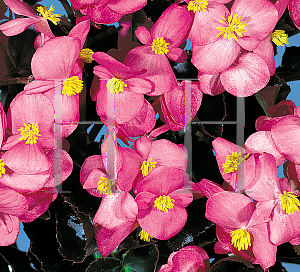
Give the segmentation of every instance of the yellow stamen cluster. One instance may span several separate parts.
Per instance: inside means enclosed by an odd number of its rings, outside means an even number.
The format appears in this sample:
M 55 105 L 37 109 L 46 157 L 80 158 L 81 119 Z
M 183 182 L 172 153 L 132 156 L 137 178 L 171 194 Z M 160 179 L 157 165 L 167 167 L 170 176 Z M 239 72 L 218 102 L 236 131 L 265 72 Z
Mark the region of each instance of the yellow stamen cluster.
M 104 193 L 105 195 L 109 195 L 108 194 L 112 195 L 112 183 L 111 179 L 108 179 L 104 177 L 99 177 L 99 181 L 97 183 L 98 187 L 97 188 L 98 191 L 99 189 L 100 193 Z
M 87 48 L 83 49 L 80 52 L 80 57 L 87 63 L 91 63 L 94 59 L 93 60 L 92 56 L 94 53 L 91 49 Z
M 251 247 L 251 238 L 249 233 L 246 229 L 242 228 L 243 229 L 238 229 L 230 232 L 231 238 L 231 245 L 232 245 L 240 251 L 241 250 L 247 250 L 250 245 Z
M 50 21 L 54 24 L 57 25 L 57 24 L 60 20 L 61 15 L 57 14 L 54 14 L 54 8 L 51 4 L 50 8 L 41 6 L 37 7 L 37 11 L 41 14 L 38 15 L 44 16 L 42 17 Z
M 232 155 L 227 155 L 226 158 L 225 162 L 223 165 L 222 163 L 224 171 L 223 174 L 227 173 L 236 172 L 238 168 L 242 163 L 246 161 L 250 154 L 244 155 L 244 159 L 241 155 L 241 152 L 233 152 Z
M 188 11 L 192 10 L 195 14 L 196 11 L 200 11 L 202 9 L 205 13 L 205 10 L 208 4 L 208 0 L 196 0 L 194 1 L 190 1 L 188 4 Z
M 1 178 L 3 174 L 4 176 L 5 172 L 5 164 L 1 158 L 0 160 L 0 176 Z
M 140 169 L 141 171 L 142 169 L 142 173 L 143 177 L 147 176 L 150 172 L 152 170 L 157 166 L 155 164 L 158 162 L 152 161 L 153 159 L 151 158 L 147 161 L 143 161 L 143 163 Z
M 286 192 L 285 190 L 283 195 L 280 195 L 283 212 L 284 211 L 290 215 L 291 213 L 292 215 L 294 211 L 299 211 L 300 203 L 300 201 L 298 200 L 296 195 L 292 194 L 292 192 Z
M 63 83 L 63 87 L 62 94 L 66 96 L 76 95 L 80 93 L 82 91 L 83 87 L 83 81 L 78 78 L 78 76 L 73 76 L 73 77 L 66 79 Z
M 142 229 L 139 233 L 138 236 L 140 236 L 140 240 L 141 240 L 145 241 L 150 242 L 150 239 L 154 237 L 152 236 Z
M 28 124 L 28 125 L 24 123 L 24 127 L 19 127 L 21 128 L 17 130 L 21 132 L 22 137 L 18 139 L 21 140 L 26 140 L 26 144 L 30 144 L 32 145 L 36 143 L 38 138 L 35 136 L 41 136 L 39 133 L 39 128 L 38 124 L 33 123 L 32 125 L 30 124 Z
M 163 195 L 159 197 L 154 201 L 154 207 L 158 208 L 156 209 L 162 211 L 163 211 L 168 213 L 168 209 L 172 209 L 174 205 L 175 204 L 171 202 L 173 201 L 174 202 L 176 201 L 172 199 L 168 196 Z
M 221 32 L 216 36 L 219 37 L 224 34 L 224 38 L 226 38 L 228 34 L 228 40 L 230 36 L 231 37 L 235 40 L 238 41 L 237 35 L 238 36 L 243 38 L 243 34 L 241 34 L 247 30 L 244 29 L 246 26 L 248 24 L 243 21 L 240 21 L 241 17 L 240 15 L 239 18 L 237 13 L 233 15 L 232 13 L 232 11 L 227 20 L 226 20 L 223 15 L 222 17 L 224 21 L 220 20 L 218 21 L 226 25 L 226 27 L 215 27 Z
M 271 38 L 274 43 L 278 46 L 284 46 L 285 44 L 289 44 L 288 41 L 288 35 L 284 33 L 286 32 L 283 30 L 276 30 L 271 34 Z
M 169 43 L 166 43 L 164 39 L 163 38 L 162 36 L 161 38 L 153 39 L 152 46 L 152 51 L 155 51 L 155 54 L 167 54 L 169 52 L 168 47 Z
M 124 91 L 124 87 L 127 87 L 127 83 L 126 85 L 122 80 L 115 78 L 113 78 L 109 80 L 108 81 L 106 85 L 107 89 L 112 93 L 120 94 L 119 93 L 119 92 L 123 92 Z

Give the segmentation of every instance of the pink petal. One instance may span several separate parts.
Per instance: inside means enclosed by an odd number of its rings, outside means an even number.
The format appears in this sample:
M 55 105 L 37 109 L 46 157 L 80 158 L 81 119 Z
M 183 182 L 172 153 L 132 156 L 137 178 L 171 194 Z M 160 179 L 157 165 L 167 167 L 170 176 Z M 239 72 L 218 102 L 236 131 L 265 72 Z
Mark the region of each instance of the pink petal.
M 278 18 L 282 18 L 281 17 L 286 9 L 289 3 L 289 0 L 277 0 L 274 5 L 275 5 L 276 8 L 278 12 Z
M 273 46 L 269 35 L 266 38 L 261 41 L 260 42 L 258 46 L 253 52 L 257 54 L 265 61 L 268 66 L 269 70 L 271 76 L 274 75 L 276 69 L 275 64 Z
M 146 27 L 142 26 L 138 26 L 137 30 L 135 32 L 136 35 L 139 40 L 142 44 L 148 45 L 152 44 L 152 40 L 151 35 L 149 31 Z
M 56 37 L 46 42 L 44 46 L 38 48 L 32 59 L 31 66 L 32 72 L 35 79 L 49 79 L 53 80 L 58 79 L 67 79 L 69 76 L 73 66 L 80 53 L 80 40 L 76 38 L 68 37 Z M 51 58 L 48 56 L 51 55 Z
M 241 228 L 245 228 L 248 224 L 254 210 L 254 205 L 250 198 L 238 193 L 230 192 L 225 191 L 225 192 L 216 193 L 209 198 L 206 204 L 206 210 L 205 217 L 209 220 L 222 227 L 228 229 L 233 230 Z
M 300 16 L 299 9 L 300 1 L 298 0 L 291 0 L 289 3 L 289 7 L 288 5 L 289 11 L 290 17 L 291 17 L 295 25 L 299 30 L 300 28 Z
M 152 39 L 155 39 L 163 37 L 166 42 L 170 43 L 169 47 L 178 47 L 181 43 L 186 35 L 191 23 L 191 17 L 188 12 L 186 8 L 178 6 L 177 4 L 173 4 L 167 8 L 162 14 L 151 29 L 150 31 Z M 177 19 L 180 18 L 180 20 Z
M 184 189 L 179 189 L 169 194 L 169 197 L 175 201 L 176 205 L 182 207 L 186 207 L 193 201 L 193 197 L 192 193 L 191 193 Z
M 252 51 L 257 48 L 260 42 L 260 40 L 259 39 L 255 37 L 243 36 L 244 37 L 239 37 L 237 43 L 244 49 L 248 51 Z
M 154 110 L 150 103 L 148 101 L 144 100 L 144 104 L 142 109 L 138 115 L 133 119 L 126 123 L 118 125 L 126 132 L 129 137 L 138 137 L 150 132 L 154 127 L 156 122 L 156 118 Z
M 124 0 L 110 0 L 107 4 L 108 7 L 112 10 L 121 14 L 125 14 L 132 13 L 144 7 L 147 3 L 147 1 L 145 0 L 136 0 L 132 1 Z
M 89 8 L 89 5 L 88 8 L 88 12 L 85 14 L 89 16 L 92 21 L 98 24 L 111 24 L 116 22 L 119 21 L 124 14 L 119 14 L 121 13 L 116 12 L 110 8 L 106 5 L 102 6 L 96 6 L 93 8 Z
M 146 94 L 151 93 L 154 89 L 154 83 L 149 80 L 144 79 L 136 77 L 128 79 L 127 78 L 126 83 L 127 85 L 131 92 L 138 93 Z
M 6 246 L 14 244 L 16 242 L 17 236 L 19 232 L 19 221 L 18 217 L 9 215 L 7 214 L 1 214 L 0 217 L 0 246 Z
M 0 211 L 1 215 L 6 214 L 14 215 L 15 216 L 19 216 L 26 212 L 28 208 L 27 202 L 24 196 L 11 189 L 2 189 L 1 187 L 0 192 Z
M 43 94 L 39 94 L 27 95 L 23 92 L 15 97 L 11 103 L 7 115 L 9 128 L 11 128 L 12 133 L 20 135 L 19 127 L 24 127 L 24 123 L 27 124 L 38 124 L 40 133 L 41 135 L 44 131 L 48 131 L 52 128 L 54 113 L 53 107 L 50 100 Z
M 223 18 L 221 17 L 227 18 L 229 14 L 228 9 L 222 4 L 218 3 L 215 1 L 209 1 L 205 13 L 201 10 L 195 13 L 194 20 L 188 37 L 194 45 L 204 45 L 215 42 L 218 38 L 217 35 L 221 32 L 215 27 L 220 27 L 224 26 L 218 21 Z
M 9 36 L 14 36 L 18 34 L 19 34 L 25 30 L 30 26 L 42 20 L 42 18 L 17 18 L 1 25 L 0 26 L 0 30 L 2 30 L 4 35 Z
M 140 46 L 133 49 L 128 53 L 124 60 L 124 64 L 133 68 L 134 69 L 147 69 L 147 72 L 143 76 L 143 77 L 152 81 L 155 85 L 155 91 L 151 93 L 151 96 L 154 96 L 171 91 L 172 91 L 176 84 L 176 79 L 172 69 L 166 56 L 165 55 L 155 54 L 152 50 L 151 46 L 144 45 L 146 46 Z
M 264 38 L 269 32 L 273 30 L 278 20 L 278 13 L 273 3 L 268 0 L 236 0 L 232 6 L 231 11 L 233 14 L 238 13 L 238 16 L 241 16 L 241 21 L 245 21 L 247 24 L 245 28 L 246 32 L 243 33 L 243 36 L 253 36 L 259 39 Z
M 38 32 L 40 32 L 44 34 L 49 37 L 53 38 L 55 37 L 50 28 L 48 23 L 46 19 L 43 18 L 43 19 L 38 22 L 34 24 L 34 29 Z
M 222 192 L 224 191 L 220 185 L 215 183 L 211 181 L 206 179 L 202 179 L 200 182 L 196 183 L 195 187 L 199 190 L 208 198 L 209 198 L 213 195 L 217 193 Z
M 86 37 L 90 29 L 90 20 L 88 16 L 85 16 L 81 18 L 82 20 L 73 27 L 69 33 L 69 35 L 67 36 L 77 38 L 81 41 L 81 48 L 83 47 L 86 39 Z
M 2 158 L 6 165 L 12 170 L 20 174 L 34 174 L 46 171 L 51 167 L 50 163 L 43 150 L 41 145 L 37 142 L 38 143 L 32 145 L 30 144 L 26 144 L 25 141 L 21 141 L 2 155 Z
M 183 49 L 179 48 L 173 48 L 167 53 L 167 57 L 171 60 L 177 62 L 183 63 L 185 62 L 187 58 L 187 54 Z
M 204 93 L 213 96 L 223 93 L 225 90 L 220 80 L 220 73 L 219 73 L 212 75 L 199 72 L 198 76 L 199 84 L 199 89 Z
M 98 155 L 87 157 L 83 164 L 81 168 L 80 175 L 80 181 L 81 185 L 84 185 L 91 172 L 96 168 L 100 169 L 100 171 L 105 172 L 106 172 L 106 170 L 103 161 L 102 156 Z
M 276 165 L 277 167 L 284 163 L 285 159 L 278 151 L 275 146 L 272 140 L 270 131 L 261 131 L 254 133 L 249 136 L 245 143 L 245 148 L 246 148 L 254 153 L 258 153 L 262 154 L 265 152 L 273 155 L 276 161 Z
M 300 118 L 297 116 L 285 116 L 280 120 L 272 127 L 271 132 L 272 139 L 278 151 L 282 154 L 289 160 L 294 162 L 298 164 L 300 163 L 300 147 L 299 143 L 300 127 Z
M 224 86 L 225 90 L 229 92 L 233 95 L 239 97 L 244 97 L 249 96 L 254 94 L 264 87 L 265 87 L 268 82 L 270 78 L 270 75 L 268 67 L 264 61 L 257 54 L 253 53 L 244 53 L 239 59 L 239 65 L 230 67 L 222 73 L 220 77 L 222 85 Z
M 4 0 L 4 2 L 11 10 L 13 12 L 17 14 L 35 18 L 40 17 L 36 15 L 31 7 L 27 4 L 20 0 Z
M 30 84 L 25 85 L 24 90 L 25 92 L 26 90 L 26 94 L 32 94 L 45 92 L 51 90 L 53 90 L 55 87 L 55 81 L 51 80 L 36 80 L 29 83 Z M 59 85 L 61 85 L 61 82 L 59 82 Z
M 192 47 L 193 55 L 191 61 L 196 67 L 199 71 L 208 74 L 214 74 L 219 73 L 226 69 L 234 62 L 237 57 L 240 50 L 240 46 L 231 38 L 229 39 L 221 37 L 213 43 L 202 46 L 198 46 L 193 44 Z M 222 56 L 221 59 L 216 56 Z

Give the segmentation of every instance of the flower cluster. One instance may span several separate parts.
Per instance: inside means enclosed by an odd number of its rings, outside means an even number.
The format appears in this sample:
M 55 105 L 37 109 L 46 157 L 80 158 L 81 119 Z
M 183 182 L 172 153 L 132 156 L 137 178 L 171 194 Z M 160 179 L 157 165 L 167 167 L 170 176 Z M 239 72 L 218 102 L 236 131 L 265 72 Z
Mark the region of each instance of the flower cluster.
M 215 253 L 232 254 L 262 267 L 265 271 L 276 263 L 277 246 L 289 241 L 293 245 L 300 245 L 300 202 L 297 197 L 300 193 L 300 109 L 291 101 L 284 101 L 269 108 L 268 116 L 259 117 L 255 123 L 257 131 L 246 140 L 243 148 L 218 136 L 212 143 L 220 173 L 224 181 L 222 186 L 206 179 L 196 183 L 192 182 L 187 172 L 188 152 L 184 145 L 156 138 L 167 131 L 182 131 L 195 117 L 201 105 L 204 94 L 214 96 L 226 91 L 237 97 L 251 96 L 264 88 L 275 71 L 273 43 L 279 46 L 289 43 L 284 30 L 274 29 L 288 4 L 291 17 L 298 28 L 300 24 L 300 9 L 298 0 L 282 1 L 259 0 L 194 0 L 176 1 L 167 8 L 156 21 L 136 26 L 135 31 L 126 17 L 146 6 L 147 0 L 101 0 L 95 1 L 71 0 L 72 7 L 78 11 L 77 23 L 66 36 L 55 36 L 49 26 L 58 25 L 60 15 L 54 13 L 54 8 L 39 6 L 35 11 L 21 0 L 4 0 L 5 4 L 16 14 L 24 16 L 0 25 L 0 29 L 7 36 L 17 35 L 32 25 L 39 34 L 35 40 L 35 52 L 31 60 L 31 71 L 34 78 L 12 101 L 6 115 L 1 104 L 0 153 L 0 218 L 1 222 L 0 245 L 5 246 L 15 243 L 19 229 L 19 222 L 32 222 L 46 211 L 58 193 L 55 187 L 68 178 L 73 168 L 72 157 L 58 144 L 74 132 L 79 122 L 79 96 L 86 86 L 84 79 L 84 65 L 93 63 L 93 82 L 90 89 L 90 97 L 96 104 L 96 111 L 100 119 L 107 127 L 107 135 L 101 146 L 101 155 L 87 156 L 80 170 L 80 183 L 88 193 L 101 199 L 101 203 L 92 221 L 98 249 L 102 257 L 107 257 L 128 236 L 137 228 L 139 239 L 145 242 L 170 239 L 179 233 L 186 224 L 188 215 L 186 208 L 196 198 L 207 197 L 205 217 L 215 224 L 218 240 L 215 244 Z M 209 271 L 209 259 L 207 253 L 198 246 L 187 246 L 171 254 L 166 264 L 159 271 Z M 108 24 L 120 21 L 119 48 L 108 52 L 94 52 L 86 46 L 91 22 L 95 24 Z M 187 53 L 182 49 L 188 37 L 192 43 L 192 63 L 198 71 L 198 81 L 177 80 L 170 62 L 186 63 Z M 286 177 L 279 180 L 276 169 L 286 161 Z M 125 40 L 133 35 L 136 41 L 125 47 Z M 128 145 L 133 141 L 133 147 L 121 147 L 117 139 Z

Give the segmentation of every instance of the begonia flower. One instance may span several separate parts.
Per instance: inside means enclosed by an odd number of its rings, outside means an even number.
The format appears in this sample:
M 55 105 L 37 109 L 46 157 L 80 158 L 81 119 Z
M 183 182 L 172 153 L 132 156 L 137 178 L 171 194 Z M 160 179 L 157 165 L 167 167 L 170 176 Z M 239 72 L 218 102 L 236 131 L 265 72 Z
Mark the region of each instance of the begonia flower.
M 297 198 L 291 191 L 291 187 L 285 178 L 279 181 L 275 160 L 273 156 L 267 153 L 265 153 L 259 157 L 259 163 L 257 167 L 257 173 L 255 178 L 256 182 L 249 187 L 249 191 L 245 193 L 257 202 L 256 207 L 259 220 L 265 220 L 269 221 L 270 240 L 274 245 L 279 245 L 297 237 L 300 236 L 300 230 L 298 227 L 300 223 L 300 210 L 299 212 L 300 202 Z
M 218 165 L 220 172 L 226 183 L 223 184 L 223 188 L 225 188 L 228 190 L 235 190 L 241 186 L 238 185 L 239 181 L 245 189 L 251 184 L 255 176 L 255 165 L 256 167 L 255 157 L 249 151 L 230 142 L 222 138 L 216 138 L 212 143 L 215 153 Z
M 102 66 L 96 66 L 94 69 L 94 73 L 100 78 L 99 89 L 97 95 L 97 112 L 100 116 L 107 117 L 108 108 L 107 101 L 114 101 L 114 105 L 115 109 L 113 118 L 119 124 L 125 123 L 130 121 L 136 117 L 142 109 L 144 105 L 144 94 L 151 92 L 153 84 L 148 80 L 144 79 L 141 77 L 146 71 L 144 70 L 138 71 L 124 65 L 105 53 L 99 52 L 95 52 L 92 57 Z
M 162 240 L 166 240 L 177 234 L 182 229 L 186 222 L 187 218 L 187 214 L 185 207 L 191 203 L 193 199 L 192 193 L 184 189 L 184 180 L 188 180 L 188 176 L 186 172 L 177 168 L 167 167 L 159 167 L 152 170 L 150 174 L 143 179 L 143 184 L 136 191 L 137 195 L 135 200 L 138 206 L 137 220 L 143 230 L 155 238 Z
M 61 20 L 59 19 L 60 15 L 58 14 L 54 14 L 54 9 L 52 5 L 49 9 L 47 7 L 39 6 L 37 9 L 41 16 L 36 15 L 32 8 L 21 0 L 4 0 L 5 4 L 16 14 L 23 15 L 30 18 L 18 18 L 10 21 L 0 26 L 0 30 L 2 30 L 5 35 L 9 36 L 13 36 L 18 34 L 22 32 L 26 29 L 33 24 L 36 31 L 40 32 L 50 37 L 55 37 L 51 30 L 47 21 L 48 20 L 55 24 L 56 24 Z
M 208 272 L 210 264 L 208 255 L 203 249 L 197 246 L 188 246 L 182 248 L 178 251 L 171 254 L 168 259 L 168 264 L 164 265 L 160 268 L 159 272 L 170 272 L 174 271 L 189 272 Z
M 257 261 L 265 271 L 276 262 L 276 255 L 277 247 L 270 242 L 268 227 L 268 223 L 260 219 L 256 213 L 254 204 L 250 198 L 242 194 L 224 191 L 224 192 L 215 193 L 209 198 L 206 204 L 206 209 L 205 216 L 206 218 L 222 228 L 231 236 L 231 246 L 235 247 L 238 251 L 246 252 L 247 256 L 250 249 L 252 250 Z
M 296 27 L 300 30 L 300 1 L 298 0 L 290 0 L 289 3 L 288 7 L 290 16 L 294 23 Z
M 120 20 L 122 16 L 139 10 L 144 7 L 148 2 L 145 0 L 97 0 L 88 1 L 84 0 L 71 0 L 71 4 L 75 9 L 79 9 L 82 14 L 89 16 L 92 21 L 98 24 L 109 24 L 114 23 Z
M 8 123 L 8 127 L 12 134 L 3 144 L 2 149 L 7 150 L 1 157 L 7 166 L 13 171 L 20 174 L 37 174 L 48 170 L 51 164 L 45 154 L 43 148 L 54 148 L 53 121 L 53 107 L 49 99 L 42 94 L 25 95 L 24 91 L 15 97 L 11 103 L 7 115 Z
M 19 232 L 19 219 L 18 217 L 25 213 L 28 209 L 28 205 L 25 197 L 13 190 L 4 188 L 0 188 L 0 246 L 7 246 L 15 243 Z
M 193 44 L 192 49 L 193 53 L 192 62 L 200 72 L 213 75 L 221 72 L 226 69 L 235 61 L 239 54 L 241 48 L 250 51 L 254 50 L 258 45 L 260 40 L 266 37 L 270 31 L 272 31 L 278 20 L 278 12 L 274 5 L 268 0 L 235 0 L 229 12 L 225 6 L 221 4 L 218 5 L 218 9 L 214 9 L 216 16 L 206 17 L 205 26 L 209 25 L 210 29 L 216 29 L 213 31 L 205 31 L 201 43 Z M 222 56 L 221 58 L 214 56 Z M 212 42 L 216 37 L 217 39 Z
M 145 26 L 139 26 L 135 32 L 137 37 L 145 45 L 134 48 L 128 53 L 123 62 L 124 64 L 133 68 L 134 69 L 147 69 L 147 72 L 142 76 L 154 82 L 155 86 L 155 91 L 147 95 L 155 96 L 172 91 L 176 85 L 176 79 L 172 69 L 167 58 L 177 62 L 185 62 L 187 56 L 185 51 L 178 47 L 184 40 L 191 23 L 191 18 L 188 12 L 185 8 L 181 7 L 176 4 L 173 4 L 165 10 L 153 26 L 150 31 Z
M 97 246 L 101 256 L 106 257 L 131 233 L 138 225 L 134 224 L 136 221 L 136 217 L 138 212 L 138 208 L 136 203 L 132 196 L 128 193 L 115 193 L 113 194 L 104 196 L 102 200 L 101 204 L 93 220 L 93 223 L 96 229 L 96 235 Z
M 83 81 L 81 80 L 81 76 L 76 68 L 74 75 L 73 69 L 77 59 L 79 57 L 81 46 L 81 42 L 78 38 L 68 37 L 56 37 L 46 42 L 42 47 L 38 48 L 31 61 L 31 68 L 33 76 L 36 80 L 26 85 L 24 89 L 26 94 L 43 93 L 51 100 L 55 107 L 55 89 L 61 89 L 61 106 L 57 104 L 57 107 L 61 107 L 61 123 L 67 123 L 62 125 L 62 136 L 63 138 L 68 136 L 76 129 L 79 118 L 79 94 L 83 88 Z

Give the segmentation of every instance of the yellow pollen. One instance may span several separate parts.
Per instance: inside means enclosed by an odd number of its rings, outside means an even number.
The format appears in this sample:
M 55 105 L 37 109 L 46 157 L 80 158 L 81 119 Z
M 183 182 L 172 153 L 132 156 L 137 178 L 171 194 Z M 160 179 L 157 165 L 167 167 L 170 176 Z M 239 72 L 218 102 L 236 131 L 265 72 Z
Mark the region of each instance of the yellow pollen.
M 139 233 L 138 236 L 140 236 L 140 240 L 141 240 L 145 241 L 150 242 L 150 239 L 154 237 L 152 236 L 142 229 Z
M 3 174 L 4 176 L 5 172 L 5 164 L 1 158 L 0 160 L 0 176 L 1 178 Z
M 172 199 L 168 196 L 163 195 L 159 197 L 154 201 L 154 203 L 155 205 L 153 206 L 157 208 L 157 210 L 163 211 L 168 213 L 168 209 L 172 209 L 174 205 L 175 204 L 171 202 L 173 201 L 174 202 L 176 201 Z
M 91 63 L 94 59 L 93 60 L 92 56 L 94 53 L 91 49 L 87 48 L 83 49 L 80 52 L 80 57 L 87 63 Z
M 271 34 L 271 38 L 274 43 L 278 46 L 284 46 L 285 44 L 289 44 L 288 41 L 288 35 L 284 33 L 286 32 L 283 30 L 276 30 Z
M 112 194 L 112 183 L 111 179 L 108 179 L 104 177 L 99 177 L 99 181 L 97 183 L 98 187 L 97 188 L 98 191 L 99 189 L 100 193 L 104 193 L 106 195 L 110 194 L 111 196 Z
M 60 20 L 60 18 L 58 17 L 62 16 L 58 14 L 54 14 L 54 8 L 52 4 L 50 7 L 51 8 L 41 6 L 37 7 L 37 11 L 41 14 L 38 14 L 43 16 L 43 18 L 50 20 L 53 24 L 57 25 L 57 24 Z
M 163 38 L 162 36 L 159 40 L 159 38 L 155 39 L 153 39 L 152 47 L 152 51 L 155 51 L 155 54 L 167 54 L 169 52 L 168 47 L 169 43 L 166 43 Z
M 231 37 L 235 40 L 238 41 L 236 34 L 240 37 L 244 37 L 242 33 L 246 31 L 244 28 L 248 24 L 243 21 L 240 21 L 241 17 L 240 15 L 239 18 L 237 13 L 233 15 L 232 16 L 232 11 L 227 20 L 226 20 L 223 15 L 222 17 L 224 21 L 220 20 L 218 21 L 226 25 L 226 27 L 215 27 L 221 32 L 216 36 L 219 37 L 224 34 L 224 38 L 226 38 L 228 34 L 228 40 L 230 36 Z
M 142 169 L 142 173 L 143 177 L 147 176 L 150 172 L 152 170 L 157 166 L 155 164 L 158 162 L 152 161 L 153 159 L 151 158 L 147 161 L 143 161 L 143 163 L 140 169 L 141 171 Z
M 127 87 L 127 83 L 126 85 L 122 80 L 115 78 L 110 79 L 107 83 L 106 86 L 111 93 L 114 93 L 119 94 L 119 92 L 123 92 L 124 91 L 124 87 Z
M 251 247 L 251 240 L 249 232 L 246 229 L 242 228 L 243 229 L 238 229 L 230 232 L 231 234 L 231 245 L 232 245 L 240 251 L 241 250 L 247 250 L 250 245 Z
M 283 195 L 280 195 L 283 212 L 284 211 L 290 215 L 291 213 L 292 215 L 294 211 L 299 211 L 300 203 L 300 202 L 297 198 L 297 196 L 292 194 L 292 192 L 286 192 L 285 190 Z
M 78 76 L 73 76 L 73 77 L 66 79 L 63 83 L 63 87 L 62 94 L 66 96 L 76 95 L 80 93 L 82 91 L 83 87 L 83 81 L 81 80 L 79 80 Z
M 36 143 L 38 142 L 35 140 L 39 139 L 35 136 L 41 136 L 39 133 L 39 128 L 38 124 L 33 123 L 32 125 L 30 124 L 26 125 L 24 122 L 24 127 L 26 128 L 21 127 L 18 130 L 22 136 L 19 140 L 26 140 L 26 144 L 30 144 L 32 145 Z
M 188 11 L 192 10 L 195 14 L 196 11 L 200 11 L 202 9 L 205 13 L 205 10 L 208 4 L 208 1 L 206 0 L 197 0 L 193 1 L 190 1 L 188 4 Z
M 223 165 L 222 163 L 224 171 L 223 174 L 227 173 L 236 172 L 238 168 L 242 163 L 246 161 L 250 154 L 244 155 L 244 159 L 241 155 L 241 152 L 233 152 L 232 155 L 227 155 L 226 158 L 225 162 Z

